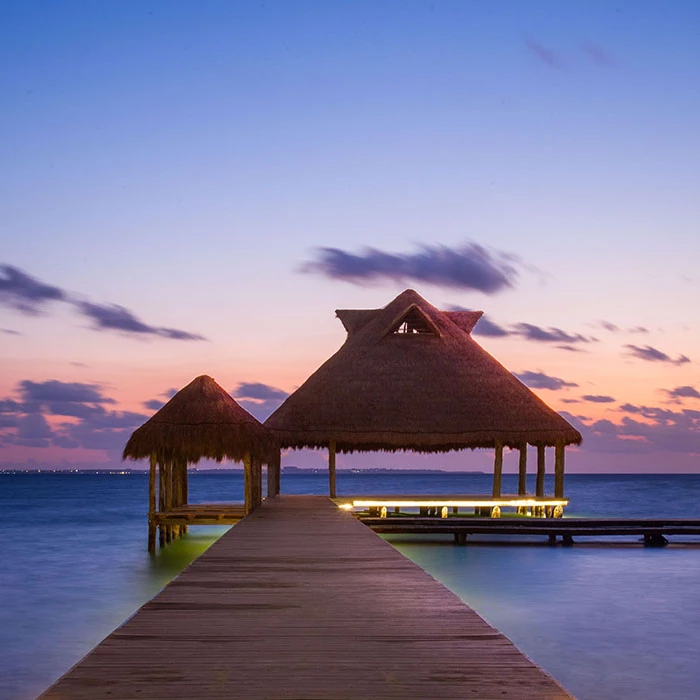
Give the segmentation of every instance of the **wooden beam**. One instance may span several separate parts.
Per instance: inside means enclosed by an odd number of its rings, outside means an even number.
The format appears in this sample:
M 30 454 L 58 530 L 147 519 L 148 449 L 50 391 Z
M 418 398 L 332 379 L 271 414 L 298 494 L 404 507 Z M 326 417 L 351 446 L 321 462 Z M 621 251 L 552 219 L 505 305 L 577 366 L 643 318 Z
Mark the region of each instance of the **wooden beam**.
M 546 447 L 542 444 L 537 445 L 537 466 L 536 489 L 536 496 L 540 497 L 544 496 L 545 480 L 545 455 Z
M 520 445 L 519 465 L 518 495 L 525 495 L 527 492 L 527 486 L 526 482 L 527 474 L 527 442 L 525 442 Z
M 564 493 L 564 478 L 565 456 L 565 447 L 564 443 L 557 443 L 555 447 L 555 498 L 562 498 Z
M 503 455 L 503 443 L 497 439 L 495 445 L 495 459 L 494 466 L 493 489 L 492 495 L 496 498 L 500 498 L 501 494 L 502 475 Z
M 332 439 L 329 443 L 329 494 L 331 498 L 336 498 L 336 442 Z

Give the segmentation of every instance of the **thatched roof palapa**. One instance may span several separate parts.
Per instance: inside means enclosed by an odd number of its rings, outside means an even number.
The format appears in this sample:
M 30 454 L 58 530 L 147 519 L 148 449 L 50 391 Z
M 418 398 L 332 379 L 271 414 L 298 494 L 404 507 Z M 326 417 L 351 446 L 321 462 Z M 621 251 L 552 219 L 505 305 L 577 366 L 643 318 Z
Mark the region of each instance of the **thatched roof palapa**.
M 140 459 L 155 454 L 159 461 L 185 460 L 189 463 L 197 463 L 202 457 L 221 461 L 225 458 L 241 462 L 247 452 L 268 463 L 279 454 L 279 446 L 275 436 L 242 407 L 218 384 L 211 377 L 204 375 L 198 377 L 176 394 L 143 425 L 133 433 L 124 450 L 123 458 Z
M 343 346 L 310 377 L 268 418 L 264 425 L 274 431 L 284 447 L 325 447 L 334 441 L 338 451 L 381 450 L 446 451 L 465 448 L 494 447 L 498 441 L 508 447 L 519 447 L 525 442 L 535 445 L 579 444 L 582 435 L 471 338 L 471 331 L 483 312 L 438 310 L 413 290 L 406 290 L 382 309 L 335 311 L 349 334 Z

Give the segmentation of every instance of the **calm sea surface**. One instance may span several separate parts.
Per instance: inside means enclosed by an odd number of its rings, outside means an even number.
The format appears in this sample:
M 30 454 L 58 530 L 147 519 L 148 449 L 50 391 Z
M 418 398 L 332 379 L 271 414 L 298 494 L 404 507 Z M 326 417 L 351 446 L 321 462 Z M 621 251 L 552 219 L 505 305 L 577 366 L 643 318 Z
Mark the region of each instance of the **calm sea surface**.
M 661 549 L 580 540 L 573 548 L 549 547 L 536 537 L 527 544 L 514 545 L 506 539 L 456 548 L 448 538 L 423 539 L 397 535 L 389 541 L 460 596 L 581 700 L 697 700 L 700 696 L 700 544 L 688 538 Z M 192 528 L 189 535 L 150 558 L 145 551 L 147 478 L 144 474 L 105 475 L 20 474 L 0 476 L 0 700 L 22 700 L 35 697 L 167 583 L 227 529 L 223 528 Z M 700 517 L 700 476 L 618 476 L 568 475 L 567 479 L 568 515 L 642 517 Z M 338 494 L 403 493 L 490 493 L 491 475 L 468 474 L 392 475 L 339 473 Z M 190 475 L 190 501 L 242 501 L 242 475 L 228 473 Z M 322 494 L 328 489 L 326 475 L 283 475 L 282 492 Z M 516 475 L 504 475 L 504 493 L 517 490 Z

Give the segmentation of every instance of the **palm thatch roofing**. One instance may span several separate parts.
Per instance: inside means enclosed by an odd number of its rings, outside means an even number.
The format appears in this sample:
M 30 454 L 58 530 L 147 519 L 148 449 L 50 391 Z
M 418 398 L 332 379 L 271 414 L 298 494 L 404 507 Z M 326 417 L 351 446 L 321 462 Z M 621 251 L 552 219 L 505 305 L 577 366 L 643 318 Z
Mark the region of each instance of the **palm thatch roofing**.
M 404 450 L 427 452 L 495 446 L 497 441 L 514 448 L 525 442 L 535 445 L 580 444 L 581 434 L 471 338 L 471 331 L 483 312 L 438 310 L 413 290 L 406 290 L 381 310 L 336 310 L 349 335 L 342 347 L 299 387 L 264 423 L 278 436 L 283 447 L 324 447 L 335 441 L 337 451 Z
M 196 463 L 202 458 L 210 458 L 220 462 L 225 458 L 235 461 L 242 461 L 247 452 L 268 463 L 280 451 L 276 437 L 242 407 L 211 377 L 202 374 L 176 394 L 145 423 L 132 434 L 123 452 L 123 458 L 140 459 L 155 454 L 159 461 L 185 460 L 190 463 Z

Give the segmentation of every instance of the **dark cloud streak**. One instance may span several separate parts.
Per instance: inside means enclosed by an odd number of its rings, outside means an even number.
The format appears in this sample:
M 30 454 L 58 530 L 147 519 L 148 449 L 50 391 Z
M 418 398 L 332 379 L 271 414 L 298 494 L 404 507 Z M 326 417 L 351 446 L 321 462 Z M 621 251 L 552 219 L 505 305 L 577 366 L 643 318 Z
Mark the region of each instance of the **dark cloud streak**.
M 630 344 L 623 346 L 630 351 L 626 355 L 639 359 L 652 362 L 662 362 L 677 365 L 688 363 L 690 360 L 686 355 L 679 355 L 675 360 L 665 353 L 648 345 L 642 347 Z
M 493 294 L 513 287 L 519 272 L 514 265 L 516 259 L 511 255 L 491 251 L 475 243 L 469 243 L 459 248 L 450 248 L 446 246 L 423 246 L 418 252 L 410 254 L 394 254 L 367 247 L 358 255 L 335 248 L 318 248 L 318 260 L 303 265 L 302 272 L 320 273 L 330 278 L 356 283 L 389 281 L 421 282 L 443 287 L 475 290 L 488 294 Z

